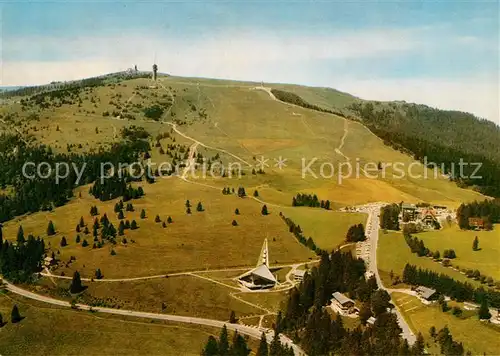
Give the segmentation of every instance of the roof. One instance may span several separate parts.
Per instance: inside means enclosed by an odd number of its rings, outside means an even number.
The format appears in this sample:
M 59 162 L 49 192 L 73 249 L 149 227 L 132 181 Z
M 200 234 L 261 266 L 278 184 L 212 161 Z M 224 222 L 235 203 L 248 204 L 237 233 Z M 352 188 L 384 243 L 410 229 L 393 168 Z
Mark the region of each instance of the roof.
M 374 325 L 373 324 L 375 323 L 376 319 L 375 317 L 371 316 L 371 317 L 367 319 L 367 323 Z
M 305 270 L 301 270 L 297 269 L 292 273 L 296 276 L 304 277 L 304 276 L 306 272 Z
M 276 279 L 269 269 L 265 264 L 263 264 L 251 270 L 240 277 L 241 278 L 251 275 L 257 276 L 266 280 L 276 283 Z
M 412 204 L 407 203 L 403 203 L 402 205 L 402 209 L 411 209 L 415 210 L 416 208 L 417 207 Z
M 44 258 L 44 262 L 45 261 L 51 262 L 53 259 L 53 258 L 48 256 Z
M 341 305 L 345 304 L 349 302 L 353 303 L 355 302 L 344 295 L 338 292 L 334 292 L 333 294 L 333 298 L 337 300 Z
M 423 286 L 419 286 L 416 290 L 417 292 L 422 298 L 427 299 L 431 297 L 432 295 L 436 293 L 436 290 Z

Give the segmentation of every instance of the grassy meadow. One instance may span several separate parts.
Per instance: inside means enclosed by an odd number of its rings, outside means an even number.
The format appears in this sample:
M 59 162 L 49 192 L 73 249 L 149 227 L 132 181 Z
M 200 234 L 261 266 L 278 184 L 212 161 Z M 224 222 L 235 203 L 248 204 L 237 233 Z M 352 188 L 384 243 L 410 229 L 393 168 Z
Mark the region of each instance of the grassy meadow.
M 470 351 L 474 355 L 484 354 L 493 355 L 497 354 L 500 347 L 500 328 L 499 326 L 479 321 L 475 312 L 469 312 L 465 310 L 463 316 L 459 317 L 452 315 L 450 310 L 446 313 L 442 312 L 439 305 L 433 305 L 427 306 L 423 304 L 415 297 L 400 293 L 392 293 L 392 300 L 398 308 L 414 333 L 421 332 L 427 344 L 429 345 L 428 350 L 431 354 L 439 354 L 439 345 L 430 337 L 429 332 L 430 327 L 434 326 L 438 332 L 444 325 L 448 327 L 455 341 L 462 342 L 466 351 Z M 455 305 L 450 302 L 450 307 Z
M 443 273 L 459 281 L 471 283 L 472 285 L 481 286 L 479 282 L 469 278 L 457 271 L 443 266 L 439 263 L 435 262 L 430 258 L 426 257 L 419 257 L 411 252 L 405 241 L 402 233 L 398 232 L 390 231 L 385 234 L 380 230 L 377 251 L 377 264 L 381 278 L 386 285 L 390 286 L 391 282 L 389 274 L 392 270 L 394 274 L 402 277 L 404 266 L 408 263 L 418 267 L 431 270 L 438 273 Z
M 119 318 L 114 316 L 102 314 L 94 314 L 87 312 L 49 306 L 14 295 L 3 293 L 0 297 L 0 311 L 6 324 L 0 329 L 0 349 L 4 355 L 121 355 L 139 354 L 162 355 L 199 355 L 209 335 L 218 335 L 219 329 L 202 327 L 156 321 L 152 322 L 146 319 L 128 318 Z M 18 306 L 20 313 L 24 318 L 21 322 L 14 324 L 10 323 L 10 313 L 14 303 Z
M 483 274 L 491 277 L 496 280 L 500 280 L 500 226 L 496 225 L 493 231 L 480 231 L 460 230 L 456 223 L 451 226 L 437 231 L 429 231 L 414 235 L 423 240 L 426 246 L 433 251 L 439 250 L 442 255 L 444 249 L 454 249 L 457 256 L 453 261 L 453 265 L 461 268 L 478 270 Z M 479 251 L 473 251 L 472 246 L 475 236 L 479 238 Z
M 250 198 L 239 198 L 234 195 L 223 195 L 221 191 L 188 183 L 172 177 L 150 185 L 144 184 L 145 197 L 132 201 L 135 212 L 125 212 L 125 219 L 137 221 L 139 229 L 126 231 L 127 244 L 120 243 L 122 237 L 117 237 L 118 244 L 114 246 L 107 242 L 102 248 L 92 249 L 93 236 L 80 233 L 81 238 L 89 241 L 89 247 L 83 247 L 75 242 L 77 233 L 75 229 L 82 215 L 91 232 L 93 219 L 90 215 L 90 207 L 96 204 L 101 216 L 105 213 L 117 229 L 119 221 L 113 210 L 117 200 L 101 202 L 88 194 L 88 187 L 81 188 L 82 198 L 76 198 L 68 204 L 51 212 L 42 212 L 12 220 L 4 225 L 4 238 L 16 239 L 18 227 L 22 225 L 25 233 L 43 237 L 46 243 L 56 254 L 61 266 L 55 273 L 64 272 L 67 276 L 77 269 L 85 277 L 93 277 L 96 268 L 100 268 L 105 278 L 136 277 L 191 270 L 217 269 L 226 267 L 253 266 L 257 261 L 264 239 L 268 239 L 271 265 L 306 261 L 315 256 L 312 252 L 297 242 L 280 217 L 277 209 L 269 207 L 270 214 L 266 216 L 261 215 L 262 204 Z M 56 225 L 57 234 L 49 237 L 45 234 L 49 219 Z M 174 222 L 165 228 L 154 220 L 157 214 L 164 222 L 170 215 Z M 60 247 L 61 236 L 66 236 L 68 246 Z M 190 199 L 192 214 L 187 214 L 185 204 Z M 196 206 L 200 201 L 205 211 L 197 212 Z M 77 260 L 65 267 L 71 256 L 75 256 Z M 140 215 L 142 208 L 146 211 L 146 218 L 141 220 Z M 238 226 L 231 225 L 233 220 L 237 220 Z M 234 214 L 237 207 L 241 215 Z M 112 248 L 117 255 L 111 256 Z

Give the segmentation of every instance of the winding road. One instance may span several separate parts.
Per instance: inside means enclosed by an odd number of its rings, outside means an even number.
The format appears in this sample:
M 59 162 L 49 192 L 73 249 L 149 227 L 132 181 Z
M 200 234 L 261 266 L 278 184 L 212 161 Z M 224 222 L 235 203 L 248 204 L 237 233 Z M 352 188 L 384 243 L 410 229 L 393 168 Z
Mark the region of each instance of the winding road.
M 203 318 L 144 312 L 130 310 L 99 307 L 95 307 L 83 304 L 75 304 L 73 307 L 70 302 L 65 301 L 37 294 L 18 287 L 10 283 L 3 280 L 5 287 L 11 292 L 24 297 L 46 303 L 64 307 L 70 307 L 83 310 L 118 315 L 169 321 L 183 323 L 200 325 L 212 327 L 222 328 L 225 324 L 228 330 L 238 331 L 239 333 L 247 335 L 258 340 L 264 331 L 269 344 L 272 340 L 274 336 L 274 331 L 265 328 L 253 327 L 245 325 L 228 323 L 223 321 Z M 292 348 L 295 355 L 300 356 L 305 355 L 304 351 L 290 339 L 284 335 L 280 333 L 280 339 L 282 343 Z

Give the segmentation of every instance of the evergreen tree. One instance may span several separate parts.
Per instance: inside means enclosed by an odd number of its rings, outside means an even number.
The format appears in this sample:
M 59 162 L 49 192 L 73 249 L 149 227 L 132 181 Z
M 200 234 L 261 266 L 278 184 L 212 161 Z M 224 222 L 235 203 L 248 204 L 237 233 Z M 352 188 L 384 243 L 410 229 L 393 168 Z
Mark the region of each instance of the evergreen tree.
M 166 228 L 167 226 L 166 222 L 163 222 L 162 225 L 163 228 Z
M 113 248 L 110 253 L 111 256 L 115 256 L 116 254 L 115 250 Z
M 102 273 L 99 267 L 97 270 L 96 268 L 95 277 L 97 279 L 102 279 L 103 277 Z
M 214 336 L 210 335 L 208 339 L 207 343 L 202 351 L 202 356 L 218 356 L 222 355 L 219 351 L 218 344 L 216 339 Z
M 477 251 L 479 248 L 479 241 L 477 236 L 476 236 L 473 242 L 473 248 L 472 246 L 473 251 Z
M 259 197 L 259 194 L 257 190 L 255 190 L 253 194 L 254 197 Z
M 73 275 L 72 281 L 70 287 L 70 293 L 75 294 L 80 293 L 83 289 L 83 288 L 79 272 L 77 271 L 75 271 Z
M 125 216 L 124 215 L 123 210 L 120 210 L 118 214 L 118 219 L 120 219 L 120 220 L 124 219 Z
M 90 233 L 90 232 L 87 226 L 85 226 L 84 230 L 84 234 L 87 235 Z
M 77 244 L 80 243 L 81 240 L 80 235 L 77 235 L 75 241 Z
M 11 312 L 11 322 L 13 323 L 17 323 L 21 321 L 22 319 L 18 308 L 17 305 L 14 305 Z
M 266 205 L 263 205 L 261 212 L 261 214 L 265 216 L 266 215 L 268 215 L 268 210 Z
M 202 212 L 204 209 L 201 202 L 198 202 L 197 206 L 197 210 L 198 212 Z
M 85 225 L 85 224 L 83 216 L 80 218 L 79 225 L 82 229 Z
M 22 226 L 19 226 L 18 232 L 17 234 L 17 238 L 16 240 L 18 245 L 21 245 L 25 243 L 26 242 L 23 229 Z
M 130 228 L 132 230 L 134 230 L 138 228 L 138 226 L 135 220 L 132 220 Z
M 220 355 L 228 355 L 229 353 L 229 338 L 227 328 L 225 324 L 222 329 L 219 337 L 219 341 L 218 346 Z
M 257 351 L 256 356 L 268 356 L 268 346 L 266 337 L 264 332 L 262 332 L 261 338 L 260 340 L 259 347 Z
M 233 220 L 232 222 L 232 226 L 237 226 L 238 224 L 236 220 Z
M 79 224 L 77 224 L 76 229 L 75 229 L 77 233 L 80 233 L 81 232 L 81 228 Z
M 47 230 L 47 234 L 48 236 L 52 236 L 55 235 L 56 232 L 55 227 L 52 221 L 50 220 L 48 224 Z
M 61 247 L 65 247 L 67 245 L 67 241 L 65 237 L 64 236 L 61 238 L 60 245 Z
M 234 311 L 232 310 L 230 314 L 229 321 L 229 322 L 233 324 L 237 323 L 237 321 L 236 316 Z
M 146 217 L 146 213 L 144 209 L 142 209 L 140 216 L 141 219 L 145 219 Z
M 429 334 L 431 337 L 435 339 L 437 334 L 436 335 L 436 330 L 435 326 L 431 326 L 429 330 Z
M 120 236 L 123 236 L 124 235 L 125 225 L 123 222 L 124 221 L 120 221 L 118 232 L 119 237 Z
M 130 229 L 131 225 L 130 226 L 130 222 L 131 221 L 127 220 L 125 222 L 125 229 Z
M 85 238 L 82 242 L 82 247 L 87 247 L 88 246 L 88 242 Z
M 187 207 L 185 208 L 190 208 L 191 206 L 190 201 L 188 200 L 186 200 L 185 206 Z
M 161 222 L 161 220 L 158 214 L 157 216 L 156 214 L 155 221 L 157 223 Z
M 234 215 L 239 215 L 240 213 L 238 208 L 236 208 L 234 213 L 236 214 Z
M 174 220 L 170 217 L 172 216 L 168 216 L 167 221 L 167 223 L 171 224 L 173 221 Z
M 491 314 L 489 311 L 488 302 L 486 298 L 484 296 L 483 299 L 481 303 L 480 308 L 478 312 L 478 316 L 480 320 L 490 319 L 491 318 Z
M 189 214 L 191 214 L 191 208 L 189 207 L 187 207 L 186 213 Z

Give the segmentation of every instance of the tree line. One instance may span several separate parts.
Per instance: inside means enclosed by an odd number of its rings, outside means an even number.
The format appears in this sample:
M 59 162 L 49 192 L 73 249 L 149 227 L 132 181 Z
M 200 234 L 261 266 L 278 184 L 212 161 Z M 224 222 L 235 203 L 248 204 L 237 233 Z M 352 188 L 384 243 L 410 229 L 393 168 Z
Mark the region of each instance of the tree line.
M 461 229 L 470 229 L 474 227 L 469 224 L 469 218 L 479 218 L 483 219 L 484 223 L 484 228 L 487 230 L 493 230 L 493 223 L 500 223 L 500 198 L 496 198 L 498 199 L 479 201 L 475 201 L 471 203 L 465 203 L 461 204 L 457 211 L 457 218 L 458 224 Z
M 318 255 L 325 252 L 317 246 L 311 236 L 307 238 L 303 235 L 303 232 L 299 225 L 295 224 L 290 218 L 288 218 L 280 212 L 280 216 L 287 225 L 290 231 L 300 243 L 310 249 Z M 263 215 L 267 215 L 267 208 L 264 204 L 262 212 Z M 266 207 L 266 214 L 264 214 L 264 207 Z
M 316 194 L 304 194 L 298 193 L 292 200 L 292 206 L 300 206 L 315 207 L 319 207 L 328 210 L 330 210 L 330 201 L 328 200 L 319 200 Z
M 410 154 L 417 160 L 424 162 L 427 156 L 427 162 L 435 162 L 439 167 L 443 167 L 446 174 L 461 187 L 475 186 L 482 194 L 491 196 L 500 197 L 500 154 L 497 146 L 500 141 L 500 127 L 486 120 L 479 120 L 471 114 L 455 111 L 449 111 L 434 109 L 424 105 L 410 104 L 383 103 L 375 102 L 353 103 L 349 108 L 361 118 L 367 127 L 387 144 L 400 151 Z M 479 172 L 475 172 L 477 166 L 471 163 L 482 163 Z M 462 175 L 459 167 L 460 162 L 468 163 L 462 169 Z
M 0 134 L 0 188 L 4 189 L 8 186 L 12 187 L 12 193 L 0 193 L 0 222 L 5 222 L 16 216 L 28 213 L 51 210 L 55 207 L 61 206 L 68 202 L 73 195 L 73 189 L 78 185 L 84 185 L 96 181 L 101 175 L 101 164 L 108 162 L 116 166 L 120 163 L 131 163 L 137 161 L 141 153 L 147 152 L 149 148 L 148 142 L 141 140 L 128 141 L 116 143 L 108 150 L 101 149 L 94 153 L 79 154 L 73 153 L 64 154 L 54 153 L 51 148 L 44 145 L 28 145 L 16 135 Z M 74 169 L 70 169 L 67 177 L 58 178 L 45 167 L 40 172 L 48 178 L 41 178 L 33 167 L 28 167 L 25 172 L 32 177 L 23 175 L 23 167 L 26 162 L 33 162 L 36 166 L 45 161 L 51 167 L 55 167 L 56 163 L 66 163 L 71 167 L 77 167 L 81 174 L 80 180 Z
M 41 271 L 41 266 L 42 259 L 45 253 L 45 245 L 44 240 L 39 237 L 35 238 L 32 234 L 28 235 L 27 239 L 24 238 L 24 232 L 20 229 L 15 243 L 3 239 L 2 227 L 0 223 L 0 272 L 5 278 L 15 283 L 30 281 L 34 273 Z
M 444 274 L 439 274 L 430 270 L 418 268 L 414 265 L 406 264 L 403 273 L 403 282 L 412 285 L 420 285 L 433 288 L 438 292 L 460 302 L 467 301 L 475 302 L 481 304 L 485 299 L 493 308 L 500 308 L 500 293 L 490 289 L 486 291 L 483 287 L 475 288 L 469 283 L 465 283 L 457 281 L 450 277 Z

